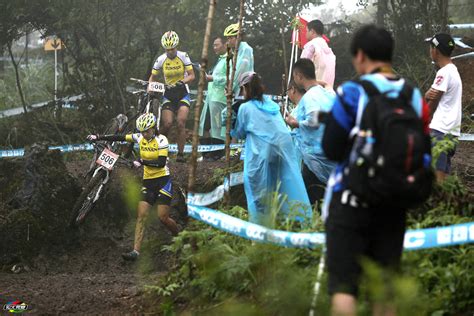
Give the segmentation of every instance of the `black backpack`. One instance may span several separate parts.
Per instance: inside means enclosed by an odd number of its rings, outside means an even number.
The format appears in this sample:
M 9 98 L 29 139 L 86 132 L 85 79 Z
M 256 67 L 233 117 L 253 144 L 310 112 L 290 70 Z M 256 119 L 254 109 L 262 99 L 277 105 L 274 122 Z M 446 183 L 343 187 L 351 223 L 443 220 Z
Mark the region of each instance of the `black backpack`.
M 349 190 L 354 194 L 365 204 L 372 206 L 380 206 L 387 205 L 404 208 L 412 207 L 425 201 L 431 193 L 434 178 L 434 174 L 431 166 L 431 141 L 429 133 L 425 132 L 422 119 L 418 116 L 412 105 L 412 97 L 414 89 L 411 85 L 405 83 L 397 98 L 388 98 L 389 91 L 381 94 L 376 87 L 369 81 L 359 80 L 358 82 L 368 95 L 369 100 L 361 116 L 356 123 L 354 132 L 353 143 L 349 156 L 349 165 L 344 169 L 345 180 Z

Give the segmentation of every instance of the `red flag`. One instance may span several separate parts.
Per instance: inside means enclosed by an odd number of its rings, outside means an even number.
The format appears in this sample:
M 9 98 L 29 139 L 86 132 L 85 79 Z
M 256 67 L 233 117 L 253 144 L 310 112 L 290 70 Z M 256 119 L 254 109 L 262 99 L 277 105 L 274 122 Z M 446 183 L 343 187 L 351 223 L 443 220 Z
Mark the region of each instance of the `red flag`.
M 300 48 L 303 48 L 304 46 L 307 42 L 306 36 L 307 30 L 306 26 L 307 26 L 308 21 L 298 16 L 293 20 L 292 24 L 293 28 L 292 37 L 292 41 L 291 41 L 293 44 L 293 39 L 295 39 L 295 32 L 297 28 L 298 30 L 298 36 L 296 36 L 296 42 Z

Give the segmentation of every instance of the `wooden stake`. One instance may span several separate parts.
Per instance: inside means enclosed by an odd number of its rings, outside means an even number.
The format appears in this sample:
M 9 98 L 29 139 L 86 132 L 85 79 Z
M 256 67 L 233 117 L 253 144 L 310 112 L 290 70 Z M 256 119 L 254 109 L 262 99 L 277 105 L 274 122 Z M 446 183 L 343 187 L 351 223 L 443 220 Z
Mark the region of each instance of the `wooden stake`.
M 227 91 L 226 95 L 227 99 L 227 109 L 226 132 L 225 154 L 226 160 L 226 166 L 228 171 L 226 173 L 226 177 L 230 176 L 229 175 L 230 163 L 230 147 L 231 139 L 230 135 L 231 125 L 232 111 L 233 89 L 233 84 L 235 77 L 237 59 L 239 46 L 241 41 L 241 33 L 243 16 L 244 12 L 244 8 L 245 0 L 240 0 L 240 7 L 239 18 L 238 22 L 239 26 L 236 45 L 232 60 L 232 72 L 230 78 L 227 75 Z M 227 190 L 224 195 L 224 203 L 228 205 L 230 198 L 230 192 Z M 227 71 L 229 71 L 229 58 L 227 61 Z M 228 51 L 229 53 L 229 46 Z
M 200 120 L 200 113 L 201 107 L 203 103 L 203 99 L 204 89 L 206 81 L 206 72 L 208 64 L 208 51 L 209 41 L 211 33 L 212 23 L 216 2 L 216 0 L 209 0 L 209 7 L 207 20 L 202 53 L 200 72 L 200 77 L 198 85 L 197 99 L 195 107 L 194 120 L 193 140 L 192 145 L 192 150 L 191 161 L 189 169 L 188 188 L 188 192 L 194 192 L 194 188 L 196 175 L 197 155 L 198 141 L 198 135 Z

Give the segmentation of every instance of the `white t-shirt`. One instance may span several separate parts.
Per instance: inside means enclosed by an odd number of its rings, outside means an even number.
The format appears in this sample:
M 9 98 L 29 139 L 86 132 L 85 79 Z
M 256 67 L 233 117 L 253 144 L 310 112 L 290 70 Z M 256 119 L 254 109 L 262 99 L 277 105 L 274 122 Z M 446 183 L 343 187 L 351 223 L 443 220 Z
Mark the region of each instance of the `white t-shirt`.
M 430 124 L 430 128 L 446 134 L 450 133 L 455 136 L 460 136 L 462 111 L 462 82 L 457 68 L 454 64 L 450 63 L 438 70 L 432 88 L 444 92 L 437 107 Z

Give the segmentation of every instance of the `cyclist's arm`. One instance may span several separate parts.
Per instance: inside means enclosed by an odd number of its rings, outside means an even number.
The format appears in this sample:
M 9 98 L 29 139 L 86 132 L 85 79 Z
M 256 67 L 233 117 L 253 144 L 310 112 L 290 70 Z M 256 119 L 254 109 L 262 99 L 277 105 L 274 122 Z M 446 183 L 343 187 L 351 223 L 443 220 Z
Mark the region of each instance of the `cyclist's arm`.
M 148 81 L 151 82 L 151 81 L 155 82 L 158 81 L 159 74 L 159 70 L 157 70 L 153 69 Z
M 97 140 L 112 141 L 126 141 L 126 135 L 118 135 L 112 134 L 114 135 L 97 135 Z
M 159 156 L 158 159 L 152 160 L 148 160 L 140 159 L 140 161 L 143 165 L 153 167 L 162 168 L 166 165 L 168 156 Z
M 158 155 L 157 159 L 153 159 L 149 160 L 140 159 L 140 161 L 143 165 L 153 167 L 162 168 L 166 166 L 169 150 L 169 146 L 167 138 L 163 136 L 160 136 L 158 140 L 159 144 L 158 151 Z
M 195 79 L 195 74 L 193 69 L 192 66 L 193 65 L 189 65 L 185 67 L 185 69 L 187 73 L 187 76 L 181 81 L 185 84 L 187 84 L 191 82 Z

